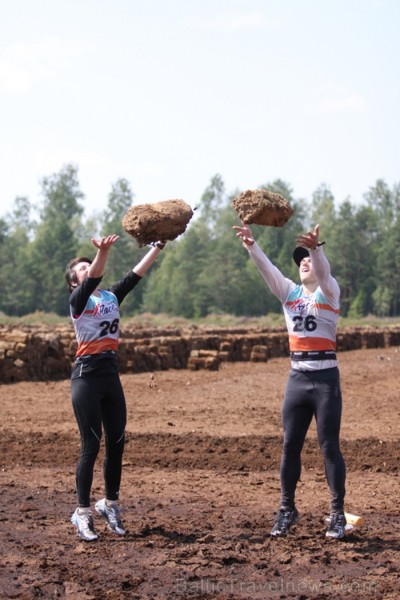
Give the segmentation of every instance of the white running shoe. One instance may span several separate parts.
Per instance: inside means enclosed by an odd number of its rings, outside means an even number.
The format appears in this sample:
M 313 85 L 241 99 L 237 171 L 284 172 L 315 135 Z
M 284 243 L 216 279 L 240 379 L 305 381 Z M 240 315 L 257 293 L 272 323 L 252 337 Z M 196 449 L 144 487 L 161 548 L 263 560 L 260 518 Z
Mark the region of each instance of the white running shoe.
M 83 540 L 88 541 L 94 541 L 98 539 L 98 535 L 95 530 L 93 523 L 93 519 L 91 511 L 85 510 L 82 512 L 80 512 L 79 506 L 73 514 L 71 518 L 71 522 L 76 528 L 79 535 Z
M 95 503 L 95 509 L 99 515 L 103 517 L 107 522 L 109 529 L 115 533 L 119 535 L 125 535 L 126 531 L 123 526 L 121 521 L 119 507 L 115 504 L 107 505 L 105 497 L 104 498 Z

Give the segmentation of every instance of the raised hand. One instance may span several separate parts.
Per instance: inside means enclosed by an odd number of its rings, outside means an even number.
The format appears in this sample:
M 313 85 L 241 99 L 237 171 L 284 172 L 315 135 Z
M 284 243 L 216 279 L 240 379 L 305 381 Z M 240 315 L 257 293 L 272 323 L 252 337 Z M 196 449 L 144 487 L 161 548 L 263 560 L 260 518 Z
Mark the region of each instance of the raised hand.
M 250 228 L 245 224 L 243 222 L 241 226 L 233 226 L 233 228 L 236 232 L 236 236 L 242 239 L 243 244 L 250 246 L 254 244 L 254 239 L 252 235 Z
M 314 249 L 318 246 L 319 230 L 319 223 L 315 227 L 313 232 L 309 231 L 305 234 L 299 235 L 296 239 L 296 244 L 299 246 L 303 246 L 307 248 Z
M 93 245 L 99 250 L 109 250 L 109 248 L 121 237 L 117 234 L 113 234 L 108 236 L 103 237 L 99 240 L 97 240 L 93 238 L 91 240 Z

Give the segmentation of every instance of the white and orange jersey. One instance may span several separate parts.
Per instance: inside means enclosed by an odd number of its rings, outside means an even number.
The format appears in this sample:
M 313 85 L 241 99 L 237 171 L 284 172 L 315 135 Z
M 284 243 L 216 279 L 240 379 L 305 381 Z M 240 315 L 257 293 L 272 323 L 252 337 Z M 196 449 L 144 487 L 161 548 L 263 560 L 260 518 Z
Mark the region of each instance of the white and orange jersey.
M 289 344 L 292 360 L 324 360 L 335 357 L 336 347 L 336 332 L 339 308 L 331 305 L 319 286 L 311 296 L 304 296 L 302 285 L 298 285 L 290 291 L 283 305 L 284 314 L 289 336 Z
M 113 292 L 106 290 L 98 289 L 99 296 L 92 294 L 89 298 L 83 312 L 78 316 L 74 315 L 71 309 L 71 315 L 78 344 L 76 356 L 84 356 L 103 353 L 102 352 L 110 351 L 117 352 L 119 340 L 119 325 L 120 317 L 118 300 Z
M 320 247 L 310 253 L 314 271 L 320 284 L 314 292 L 308 296 L 304 294 L 303 287 L 286 278 L 282 274 L 271 262 L 255 242 L 253 245 L 247 248 L 253 260 L 270 289 L 282 303 L 289 339 L 290 354 L 293 368 L 305 370 L 317 370 L 337 366 L 336 353 L 336 331 L 339 314 L 339 307 L 340 291 L 337 282 L 331 275 L 328 261 Z

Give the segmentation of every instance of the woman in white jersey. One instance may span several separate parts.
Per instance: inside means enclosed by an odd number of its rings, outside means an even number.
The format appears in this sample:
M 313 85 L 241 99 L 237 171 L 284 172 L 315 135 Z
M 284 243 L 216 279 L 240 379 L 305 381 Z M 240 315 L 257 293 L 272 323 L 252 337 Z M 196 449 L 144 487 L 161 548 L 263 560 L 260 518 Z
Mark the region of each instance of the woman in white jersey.
M 122 458 L 124 447 L 126 419 L 126 403 L 118 372 L 117 357 L 120 318 L 119 307 L 124 298 L 140 281 L 143 276 L 155 261 L 165 244 L 158 241 L 134 268 L 108 290 L 99 287 L 103 276 L 109 251 L 120 237 L 114 234 L 91 242 L 98 251 L 93 261 L 86 257 L 78 257 L 69 262 L 65 275 L 70 293 L 70 312 L 78 344 L 71 379 L 71 391 L 72 403 L 81 438 L 81 448 L 76 471 L 77 507 L 71 518 L 72 522 L 81 538 L 86 541 L 98 540 L 90 507 L 90 497 L 94 466 L 99 451 L 103 428 L 105 436 L 105 459 L 103 469 L 105 488 L 105 497 L 94 504 L 96 512 L 105 519 L 110 530 L 119 536 L 126 533 L 121 521 L 118 500 L 122 469 Z
M 249 226 L 243 225 L 234 228 L 271 291 L 282 303 L 289 339 L 291 367 L 282 407 L 282 419 L 284 431 L 284 441 L 280 472 L 281 484 L 281 503 L 271 535 L 275 537 L 286 535 L 292 525 L 296 524 L 300 517 L 295 504 L 295 493 L 301 470 L 301 452 L 311 420 L 315 415 L 319 445 L 323 455 L 327 480 L 331 494 L 330 523 L 325 536 L 339 539 L 344 537 L 346 522 L 344 508 L 346 470 L 339 439 L 342 407 L 342 399 L 338 366 L 336 355 L 336 330 L 339 311 L 340 290 L 336 281 L 331 275 L 329 263 L 318 240 L 319 226 L 297 238 L 293 257 L 299 268 L 300 285 L 288 279 L 273 265 L 255 241 Z

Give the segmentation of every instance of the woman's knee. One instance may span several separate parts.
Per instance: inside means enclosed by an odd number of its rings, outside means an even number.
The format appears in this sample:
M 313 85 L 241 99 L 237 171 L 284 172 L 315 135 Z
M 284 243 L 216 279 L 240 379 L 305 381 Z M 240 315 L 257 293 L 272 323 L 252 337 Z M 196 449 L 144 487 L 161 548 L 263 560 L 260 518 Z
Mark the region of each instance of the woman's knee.
M 116 438 L 110 438 L 110 436 L 106 436 L 105 439 L 105 443 L 108 455 L 109 454 L 111 454 L 118 455 L 123 453 L 125 444 L 125 434 L 122 434 L 122 435 Z
M 302 450 L 304 442 L 301 440 L 293 439 L 289 440 L 285 440 L 283 446 L 283 452 L 284 456 L 290 458 L 299 456 Z
M 340 445 L 338 440 L 326 440 L 320 443 L 320 448 L 325 460 L 328 461 L 335 461 L 336 459 L 341 457 Z
M 100 450 L 100 439 L 95 438 L 88 440 L 83 440 L 81 448 L 81 461 L 89 462 L 93 462 L 95 461 Z

